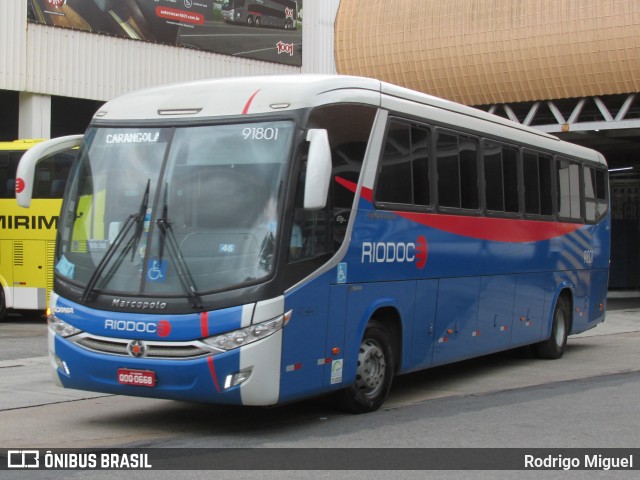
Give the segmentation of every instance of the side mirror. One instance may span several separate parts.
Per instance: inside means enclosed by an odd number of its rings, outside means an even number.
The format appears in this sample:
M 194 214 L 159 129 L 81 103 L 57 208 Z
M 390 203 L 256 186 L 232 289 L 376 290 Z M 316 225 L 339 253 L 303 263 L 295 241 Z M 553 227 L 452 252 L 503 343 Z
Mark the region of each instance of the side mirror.
M 330 146 L 326 129 L 309 129 L 306 138 L 310 143 L 308 155 L 304 197 L 304 208 L 308 210 L 314 210 L 323 208 L 326 206 L 332 168 L 332 162 Z
M 37 144 L 25 152 L 21 158 L 17 169 L 15 190 L 17 202 L 21 207 L 28 208 L 32 198 L 35 170 L 38 163 L 45 158 L 65 150 L 80 146 L 84 135 L 70 135 L 72 136 L 59 137 Z

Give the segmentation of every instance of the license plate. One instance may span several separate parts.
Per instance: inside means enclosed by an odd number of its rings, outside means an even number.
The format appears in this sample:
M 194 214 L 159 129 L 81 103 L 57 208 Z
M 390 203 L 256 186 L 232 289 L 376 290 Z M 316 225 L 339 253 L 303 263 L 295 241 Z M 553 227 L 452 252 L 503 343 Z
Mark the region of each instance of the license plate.
M 155 372 L 147 370 L 139 370 L 120 368 L 117 373 L 117 379 L 119 384 L 128 385 L 148 387 L 154 387 L 156 383 L 156 377 Z

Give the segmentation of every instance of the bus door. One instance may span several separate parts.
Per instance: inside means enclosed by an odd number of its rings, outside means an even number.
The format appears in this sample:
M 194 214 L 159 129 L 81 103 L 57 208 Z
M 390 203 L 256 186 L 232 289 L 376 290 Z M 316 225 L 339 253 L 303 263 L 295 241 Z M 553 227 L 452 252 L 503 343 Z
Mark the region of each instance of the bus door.
M 478 354 L 486 354 L 501 350 L 508 349 L 511 342 L 511 334 L 513 318 L 516 279 L 516 275 L 497 275 L 481 277 L 479 312 L 478 317 L 478 328 L 475 349 Z
M 548 317 L 544 316 L 545 308 L 545 298 L 548 282 L 550 275 L 545 273 L 519 274 L 516 284 L 515 303 L 516 307 L 514 311 L 512 338 L 512 347 L 533 343 L 541 339 L 543 324 L 548 324 Z
M 18 309 L 30 309 L 45 310 L 47 301 L 46 292 L 48 266 L 53 260 L 53 241 L 47 242 L 40 240 L 13 240 L 13 257 L 14 301 L 13 308 Z M 50 255 L 48 260 L 47 249 Z
M 430 366 L 433 361 L 433 351 L 438 287 L 439 281 L 434 279 L 432 280 L 417 280 L 416 289 L 414 321 L 411 342 L 411 356 L 409 364 L 407 365 L 408 369 L 424 368 Z
M 433 357 L 435 365 L 448 363 L 473 356 L 477 334 L 478 310 L 480 283 L 480 277 L 464 277 L 462 278 L 448 278 L 440 280 L 437 306 L 434 353 Z

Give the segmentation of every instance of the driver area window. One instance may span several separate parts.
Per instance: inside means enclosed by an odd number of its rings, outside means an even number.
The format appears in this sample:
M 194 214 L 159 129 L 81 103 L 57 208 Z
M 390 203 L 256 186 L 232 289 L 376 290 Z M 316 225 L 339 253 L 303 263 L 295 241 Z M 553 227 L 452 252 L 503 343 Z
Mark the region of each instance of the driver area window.
M 299 157 L 300 167 L 290 237 L 290 263 L 315 258 L 321 255 L 335 252 L 343 243 L 354 200 L 354 189 L 358 182 L 366 148 L 376 112 L 376 107 L 364 105 L 341 104 L 318 107 L 311 113 L 307 128 L 327 129 L 331 149 L 333 168 L 327 204 L 325 208 L 313 211 L 305 210 L 303 206 L 307 145 L 303 148 Z

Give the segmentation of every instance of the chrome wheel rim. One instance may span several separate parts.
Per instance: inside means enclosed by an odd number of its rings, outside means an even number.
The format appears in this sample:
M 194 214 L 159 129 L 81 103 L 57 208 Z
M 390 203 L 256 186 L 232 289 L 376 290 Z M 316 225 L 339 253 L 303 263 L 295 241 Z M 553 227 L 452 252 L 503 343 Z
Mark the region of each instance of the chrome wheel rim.
M 376 396 L 383 388 L 387 365 L 383 351 L 380 345 L 374 340 L 368 339 L 363 342 L 360 348 L 358 359 L 358 366 L 356 374 L 356 385 L 360 392 L 366 396 L 371 397 Z
M 557 347 L 562 347 L 564 342 L 566 330 L 565 314 L 562 310 L 558 310 L 556 318 L 555 339 Z

